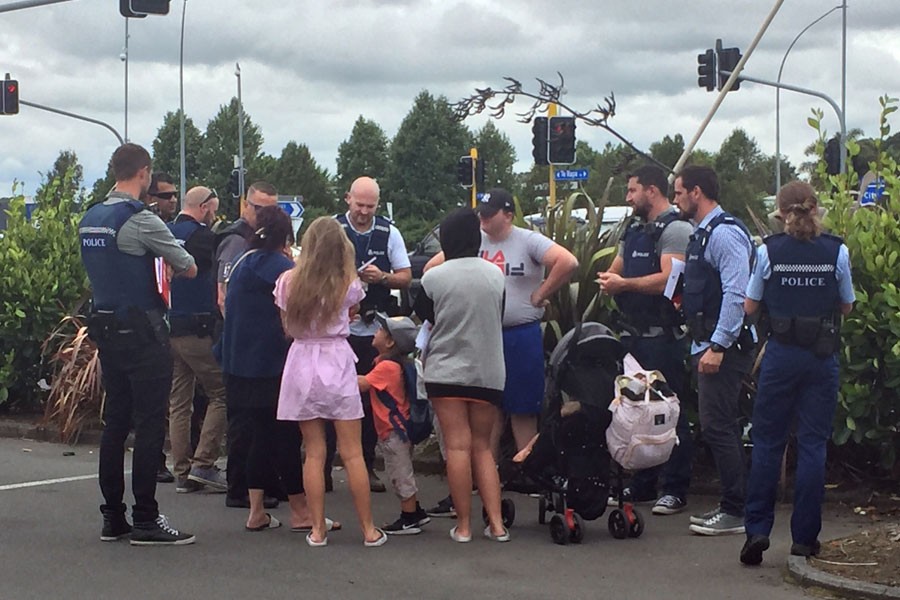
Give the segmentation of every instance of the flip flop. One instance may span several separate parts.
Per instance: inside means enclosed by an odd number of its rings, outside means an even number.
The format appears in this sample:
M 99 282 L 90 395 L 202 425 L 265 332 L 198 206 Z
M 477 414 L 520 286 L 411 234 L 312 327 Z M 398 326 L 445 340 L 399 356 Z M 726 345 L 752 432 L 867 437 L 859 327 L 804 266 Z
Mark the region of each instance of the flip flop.
M 379 528 L 375 529 L 380 533 L 380 537 L 373 541 L 364 541 L 364 547 L 378 547 L 384 545 L 387 541 L 388 537 L 385 531 Z
M 342 524 L 331 519 L 326 517 L 325 520 L 325 531 L 338 531 L 342 529 Z M 295 533 L 308 533 L 312 531 L 312 526 L 305 526 L 303 527 L 291 527 L 291 531 Z
M 269 529 L 275 529 L 281 527 L 281 522 L 276 518 L 267 512 L 268 521 L 261 525 L 255 527 L 245 526 L 245 530 L 252 532 L 258 532 L 263 531 Z
M 327 537 L 323 538 L 322 540 L 317 542 L 312 539 L 312 532 L 310 531 L 306 536 L 306 540 L 307 544 L 311 547 L 322 547 L 327 546 Z

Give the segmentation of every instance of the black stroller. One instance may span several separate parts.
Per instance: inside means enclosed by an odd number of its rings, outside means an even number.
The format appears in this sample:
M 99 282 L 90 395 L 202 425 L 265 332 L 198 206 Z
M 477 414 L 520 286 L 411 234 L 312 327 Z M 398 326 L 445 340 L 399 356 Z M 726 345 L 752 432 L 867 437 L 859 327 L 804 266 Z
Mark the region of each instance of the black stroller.
M 547 514 L 552 513 L 549 522 L 551 537 L 557 544 L 578 543 L 584 538 L 585 520 L 596 520 L 604 514 L 609 500 L 611 461 L 606 444 L 605 432 L 612 418 L 608 408 L 614 394 L 615 378 L 622 373 L 622 362 L 625 351 L 611 330 L 599 323 L 587 322 L 578 325 L 561 339 L 550 356 L 547 389 L 539 436 L 527 458 L 521 463 L 519 473 L 506 484 L 505 490 L 540 493 L 538 521 L 544 525 L 547 521 Z M 643 531 L 643 519 L 630 503 L 624 503 L 620 498 L 618 507 L 610 512 L 608 523 L 610 533 L 617 539 L 640 536 Z M 618 487 L 621 491 L 622 469 L 616 465 Z

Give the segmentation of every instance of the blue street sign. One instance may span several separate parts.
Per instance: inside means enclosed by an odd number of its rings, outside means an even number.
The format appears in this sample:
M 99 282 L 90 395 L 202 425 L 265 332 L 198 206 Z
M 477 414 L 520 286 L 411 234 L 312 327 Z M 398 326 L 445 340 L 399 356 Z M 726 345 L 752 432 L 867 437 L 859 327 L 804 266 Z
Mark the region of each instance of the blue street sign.
M 867 206 L 874 205 L 881 197 L 885 189 L 884 179 L 878 178 L 867 186 L 860 200 L 860 206 Z
M 292 200 L 288 201 L 278 201 L 279 206 L 290 218 L 298 218 L 302 216 L 304 212 L 304 208 L 301 202 L 297 200 Z
M 560 169 L 555 171 L 555 181 L 583 181 L 589 179 L 589 174 L 588 169 Z

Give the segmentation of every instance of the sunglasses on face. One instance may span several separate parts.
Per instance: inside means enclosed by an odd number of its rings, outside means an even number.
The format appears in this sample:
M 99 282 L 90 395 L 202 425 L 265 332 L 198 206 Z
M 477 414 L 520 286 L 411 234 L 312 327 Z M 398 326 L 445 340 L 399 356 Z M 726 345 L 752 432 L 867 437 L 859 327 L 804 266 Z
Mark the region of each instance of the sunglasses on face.
M 152 192 L 150 195 L 153 197 L 159 198 L 165 200 L 169 200 L 173 199 L 177 195 L 177 191 L 171 191 L 167 192 Z

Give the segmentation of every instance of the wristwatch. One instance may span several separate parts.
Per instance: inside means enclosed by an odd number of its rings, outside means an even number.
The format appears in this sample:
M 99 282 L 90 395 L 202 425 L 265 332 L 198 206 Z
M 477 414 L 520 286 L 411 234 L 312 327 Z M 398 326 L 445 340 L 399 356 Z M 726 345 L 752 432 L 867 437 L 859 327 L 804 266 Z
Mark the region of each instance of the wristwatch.
M 727 348 L 717 343 L 714 342 L 710 344 L 709 348 L 712 352 L 717 353 L 722 353 L 726 352 Z
M 382 284 L 386 281 L 388 277 L 388 273 L 387 272 L 383 272 L 381 279 L 379 281 L 380 284 Z

